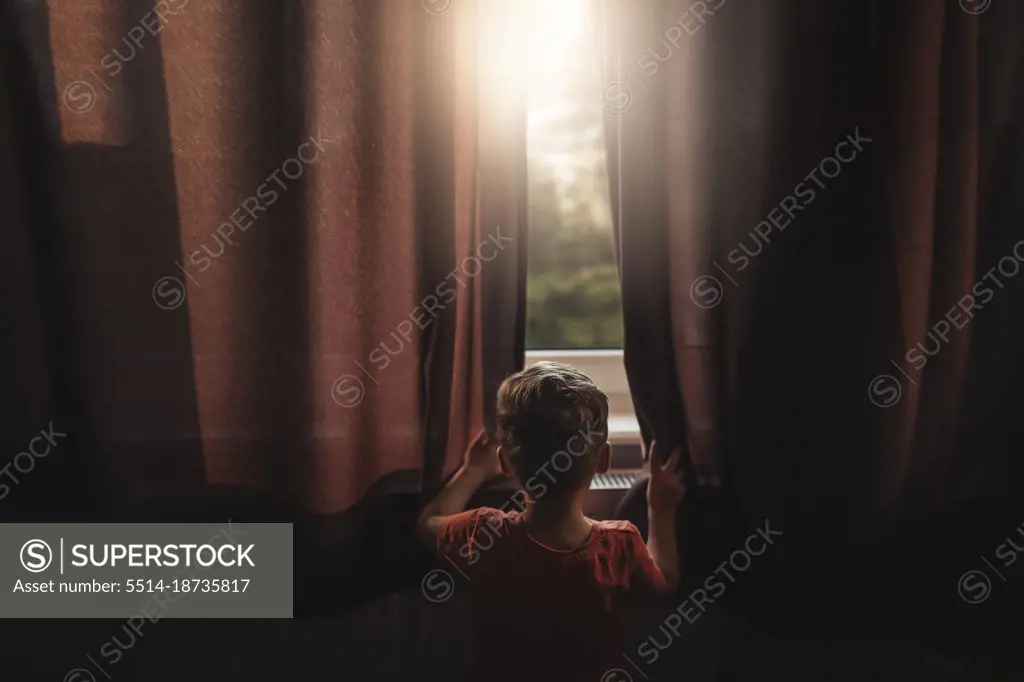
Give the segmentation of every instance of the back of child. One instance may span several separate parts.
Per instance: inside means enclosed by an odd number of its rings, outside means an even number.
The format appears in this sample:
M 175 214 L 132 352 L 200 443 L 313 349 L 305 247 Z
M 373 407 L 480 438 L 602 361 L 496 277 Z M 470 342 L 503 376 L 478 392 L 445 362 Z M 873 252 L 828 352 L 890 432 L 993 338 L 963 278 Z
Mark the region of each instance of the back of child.
M 549 547 L 530 535 L 523 525 L 523 514 L 484 508 L 449 517 L 437 549 L 458 580 L 459 575 L 471 592 L 475 666 L 483 678 L 495 680 L 515 679 L 600 680 L 602 674 L 622 659 L 616 606 L 618 598 L 631 589 L 655 592 L 663 581 L 634 525 L 624 521 L 594 522 L 589 538 L 579 547 L 564 549 Z
M 482 439 L 471 446 L 461 468 L 438 497 L 425 508 L 417 528 L 422 539 L 434 545 L 443 566 L 470 591 L 474 638 L 474 666 L 477 679 L 493 681 L 514 680 L 600 681 L 609 669 L 623 667 L 616 603 L 627 592 L 666 593 L 679 582 L 674 540 L 674 510 L 683 493 L 681 476 L 676 473 L 674 458 L 668 467 L 652 466 L 653 503 L 672 512 L 651 511 L 652 547 L 648 548 L 634 525 L 624 521 L 593 521 L 583 514 L 583 499 L 594 475 L 608 469 L 611 452 L 606 440 L 607 398 L 583 373 L 564 365 L 543 363 L 507 378 L 498 393 L 498 443 Z M 482 483 L 501 473 L 516 478 L 522 487 L 507 504 L 522 510 L 507 512 L 489 507 L 458 512 Z

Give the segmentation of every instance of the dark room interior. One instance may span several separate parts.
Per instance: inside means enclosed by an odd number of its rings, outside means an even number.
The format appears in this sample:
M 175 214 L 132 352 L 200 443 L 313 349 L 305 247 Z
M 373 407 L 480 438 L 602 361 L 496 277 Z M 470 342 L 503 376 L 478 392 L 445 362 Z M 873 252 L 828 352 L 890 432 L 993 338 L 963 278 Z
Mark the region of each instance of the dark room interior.
M 0 185 L 5 263 L 0 275 L 0 678 L 17 682 L 367 680 L 670 682 L 1024 682 L 1024 398 L 1024 0 L 0 0 Z M 178 582 L 147 556 L 107 593 L 75 594 L 65 586 L 65 536 L 142 542 L 218 531 L 252 538 L 254 575 L 224 568 Z M 75 580 L 113 580 L 115 566 L 89 554 Z M 580 453 L 558 442 L 584 428 Z M 552 493 L 533 484 L 550 464 Z M 51 580 L 53 595 L 23 588 Z

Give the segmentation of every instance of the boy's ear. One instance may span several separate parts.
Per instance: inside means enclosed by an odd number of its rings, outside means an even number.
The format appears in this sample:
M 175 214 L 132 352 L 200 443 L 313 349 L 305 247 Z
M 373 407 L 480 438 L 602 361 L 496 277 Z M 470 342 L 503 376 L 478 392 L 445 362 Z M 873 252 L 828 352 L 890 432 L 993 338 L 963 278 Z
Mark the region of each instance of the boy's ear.
M 503 447 L 499 446 L 497 452 L 502 472 L 506 477 L 515 477 L 515 474 L 508 457 Z
M 601 447 L 598 457 L 598 463 L 596 471 L 599 474 L 606 473 L 610 467 L 612 450 L 610 443 L 605 442 Z

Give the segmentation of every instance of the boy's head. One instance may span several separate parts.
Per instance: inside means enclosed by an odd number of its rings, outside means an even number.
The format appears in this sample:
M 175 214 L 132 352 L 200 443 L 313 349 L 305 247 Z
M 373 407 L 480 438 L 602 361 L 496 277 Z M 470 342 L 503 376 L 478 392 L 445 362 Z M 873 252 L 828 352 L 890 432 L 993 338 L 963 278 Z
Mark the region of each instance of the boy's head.
M 563 497 L 588 488 L 593 475 L 606 471 L 610 463 L 610 448 L 607 442 L 608 401 L 606 395 L 585 375 L 571 366 L 552 362 L 544 362 L 507 377 L 498 390 L 497 410 L 498 432 L 500 443 L 499 455 L 506 473 L 517 477 L 535 501 L 543 496 Z

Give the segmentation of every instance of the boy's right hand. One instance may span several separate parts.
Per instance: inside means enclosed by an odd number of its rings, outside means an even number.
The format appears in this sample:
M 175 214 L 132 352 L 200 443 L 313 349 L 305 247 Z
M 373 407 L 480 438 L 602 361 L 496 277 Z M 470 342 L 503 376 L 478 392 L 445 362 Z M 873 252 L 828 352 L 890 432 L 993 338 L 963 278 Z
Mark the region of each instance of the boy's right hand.
M 681 453 L 678 448 L 673 451 L 667 461 L 663 465 L 658 454 L 656 443 L 652 443 L 650 462 L 650 476 L 647 488 L 648 506 L 652 512 L 673 512 L 685 497 L 686 488 L 685 483 L 685 471 L 677 468 Z
M 501 464 L 497 454 L 497 442 L 488 436 L 485 431 L 481 430 L 474 440 L 468 446 L 464 456 L 463 463 L 464 468 L 482 476 L 485 482 L 502 474 Z

